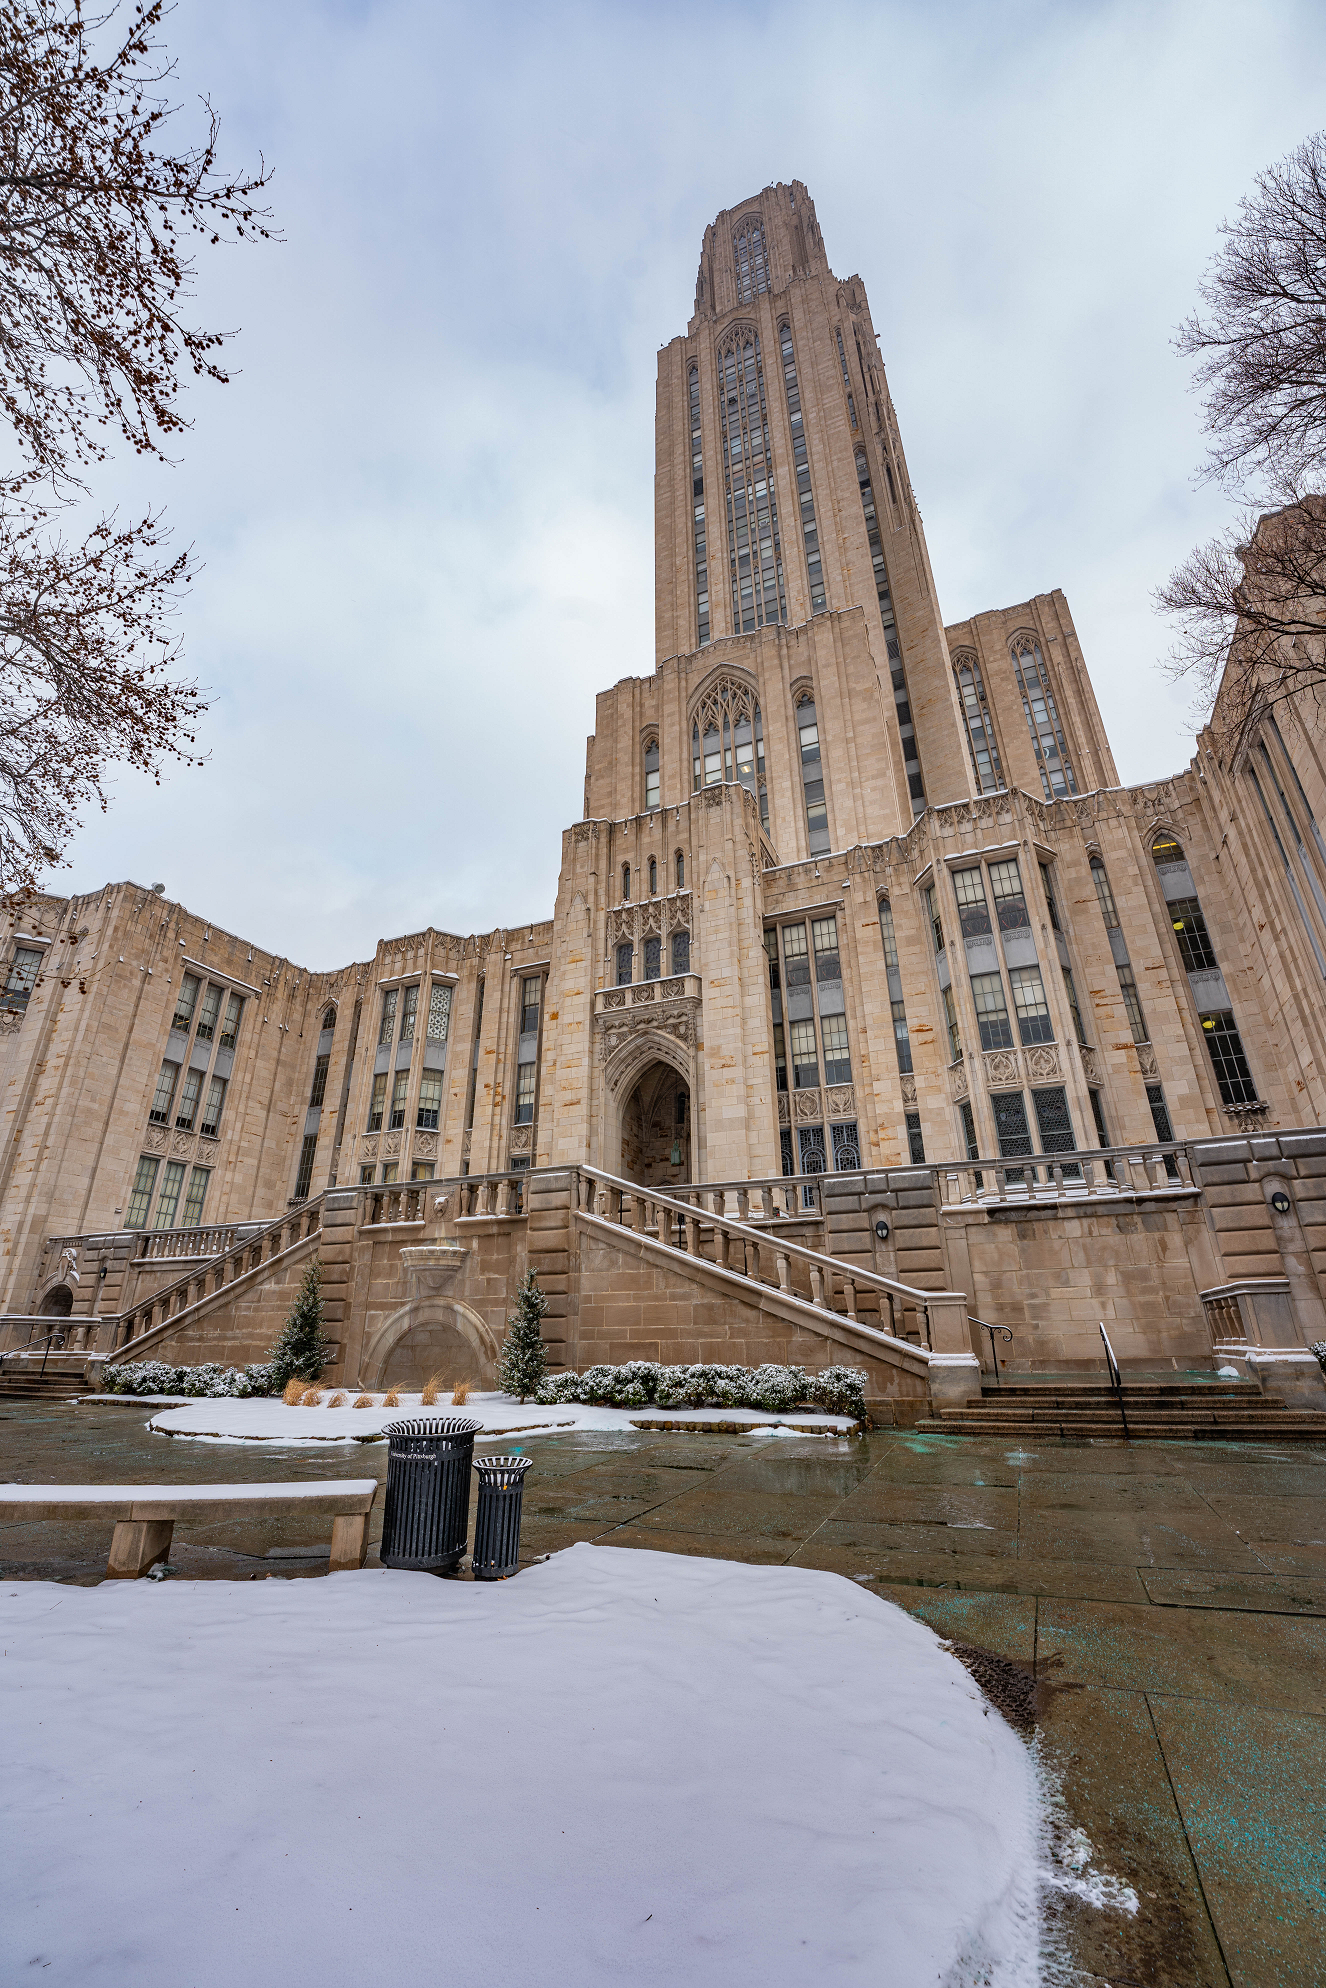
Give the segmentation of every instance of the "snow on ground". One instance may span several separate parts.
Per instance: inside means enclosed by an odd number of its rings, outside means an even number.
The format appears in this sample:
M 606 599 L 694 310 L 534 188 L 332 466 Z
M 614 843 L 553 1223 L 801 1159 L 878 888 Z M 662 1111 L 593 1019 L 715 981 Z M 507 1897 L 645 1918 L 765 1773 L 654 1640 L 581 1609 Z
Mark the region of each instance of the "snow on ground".
M 343 1442 L 378 1434 L 392 1421 L 422 1416 L 462 1415 L 482 1423 L 485 1438 L 548 1430 L 625 1431 L 648 1423 L 669 1420 L 732 1422 L 771 1427 L 795 1425 L 797 1429 L 846 1434 L 855 1426 L 850 1418 L 796 1411 L 780 1416 L 756 1410 L 624 1409 L 571 1404 L 545 1407 L 500 1393 L 473 1394 L 461 1408 L 453 1408 L 445 1391 L 431 1408 L 423 1408 L 419 1394 L 400 1394 L 398 1407 L 383 1409 L 381 1390 L 374 1394 L 374 1408 L 353 1409 L 356 1390 L 346 1390 L 344 1407 L 288 1407 L 279 1398 L 203 1398 L 152 1417 L 150 1428 L 169 1435 L 276 1441 L 284 1443 Z M 329 1402 L 335 1390 L 326 1389 L 322 1402 Z
M 0 1584 L 6 1771 L 0 1784 L 0 1977 L 81 1988 L 362 1988 L 365 1982 L 472 1979 L 595 1988 L 810 1988 L 810 1984 L 1030 1988 L 1038 1979 L 1035 1885 L 1039 1815 L 1032 1756 L 927 1627 L 834 1574 L 579 1544 L 508 1582 L 487 1585 L 377 1569 L 310 1580 Z

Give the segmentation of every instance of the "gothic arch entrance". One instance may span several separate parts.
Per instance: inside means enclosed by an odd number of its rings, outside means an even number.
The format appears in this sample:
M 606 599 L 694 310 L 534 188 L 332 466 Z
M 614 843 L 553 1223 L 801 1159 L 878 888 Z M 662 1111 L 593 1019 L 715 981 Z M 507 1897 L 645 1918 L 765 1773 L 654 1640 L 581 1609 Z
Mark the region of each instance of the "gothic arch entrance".
M 648 1065 L 631 1090 L 622 1108 L 620 1176 L 649 1187 L 664 1188 L 692 1179 L 692 1151 L 691 1094 L 686 1078 L 672 1064 L 659 1060 Z
M 73 1307 L 73 1291 L 67 1283 L 60 1283 L 49 1289 L 42 1299 L 39 1306 L 39 1315 L 61 1318 L 71 1316 Z

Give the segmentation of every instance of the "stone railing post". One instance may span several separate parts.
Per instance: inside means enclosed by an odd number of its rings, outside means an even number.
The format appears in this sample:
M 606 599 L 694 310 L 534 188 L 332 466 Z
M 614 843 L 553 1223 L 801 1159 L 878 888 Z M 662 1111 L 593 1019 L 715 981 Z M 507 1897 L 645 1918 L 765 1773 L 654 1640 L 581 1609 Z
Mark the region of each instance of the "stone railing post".
M 360 1196 L 356 1188 L 328 1190 L 323 1197 L 320 1254 L 325 1325 L 328 1337 L 341 1342 L 343 1363 L 350 1322 L 350 1308 L 354 1242 Z

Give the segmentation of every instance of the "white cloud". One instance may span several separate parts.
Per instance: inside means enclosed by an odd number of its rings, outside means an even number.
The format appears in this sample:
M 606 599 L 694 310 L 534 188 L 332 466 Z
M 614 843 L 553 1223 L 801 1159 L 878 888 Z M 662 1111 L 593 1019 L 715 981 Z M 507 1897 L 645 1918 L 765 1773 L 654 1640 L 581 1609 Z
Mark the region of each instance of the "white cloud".
M 1187 760 L 1186 696 L 1156 674 L 1167 641 L 1148 596 L 1189 545 L 1223 521 L 1222 500 L 1188 481 L 1201 453 L 1197 409 L 1169 344 L 1216 234 L 1256 171 L 1315 127 L 1326 26 L 1318 10 L 1293 5 L 893 6 L 566 7 L 353 6 L 184 0 L 168 21 L 183 91 L 211 93 L 231 161 L 267 152 L 285 247 L 215 255 L 199 274 L 205 319 L 240 326 L 233 385 L 190 394 L 196 424 L 173 474 L 121 467 L 107 497 L 160 499 L 206 563 L 185 621 L 191 668 L 214 690 L 206 767 L 154 785 L 122 776 L 110 814 L 89 819 L 55 887 L 89 889 L 112 876 L 157 881 L 217 922 L 316 967 L 366 954 L 379 936 L 433 922 L 463 932 L 548 914 L 564 828 L 577 814 L 595 690 L 652 666 L 652 443 L 655 351 L 688 321 L 701 233 L 716 211 L 776 177 L 808 182 L 836 269 L 866 278 L 948 620 L 1061 585 L 1069 596 L 1124 779 L 1153 778 Z

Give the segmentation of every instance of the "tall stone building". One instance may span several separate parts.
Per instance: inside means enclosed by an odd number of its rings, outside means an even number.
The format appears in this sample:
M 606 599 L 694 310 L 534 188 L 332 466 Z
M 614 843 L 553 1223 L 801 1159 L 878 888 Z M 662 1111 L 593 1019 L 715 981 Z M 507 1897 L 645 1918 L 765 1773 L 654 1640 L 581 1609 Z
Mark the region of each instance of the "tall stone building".
M 1067 600 L 1058 589 L 947 627 L 863 282 L 832 273 L 810 195 L 796 182 L 771 186 L 719 216 L 705 233 L 690 325 L 659 352 L 656 419 L 656 669 L 600 692 L 586 754 L 583 818 L 565 829 L 556 904 L 546 922 L 463 937 L 430 929 L 381 940 L 373 958 L 315 974 L 134 883 L 24 903 L 11 918 L 0 1039 L 0 1215 L 7 1310 L 26 1313 L 69 1295 L 51 1238 L 98 1238 L 107 1310 L 135 1234 L 268 1221 L 326 1191 L 589 1166 L 648 1186 L 794 1181 L 789 1206 L 810 1206 L 815 1179 L 924 1176 L 934 1197 L 980 1210 L 988 1190 L 1084 1185 L 1083 1154 L 1236 1139 L 1243 1186 L 1260 1179 L 1251 1134 L 1293 1172 L 1283 1138 L 1326 1121 L 1326 782 L 1318 708 L 1290 697 L 1228 722 L 1220 704 L 1187 769 L 1143 787 L 1121 787 Z M 1305 1187 L 1282 1235 L 1251 1187 L 1254 1212 L 1223 1227 L 1208 1205 L 1196 1285 L 1289 1274 L 1310 1312 L 1326 1270 L 1326 1205 Z M 954 1284 L 967 1243 L 898 1228 L 874 1268 Z M 1120 1158 L 1089 1176 L 1114 1189 L 1131 1162 Z

